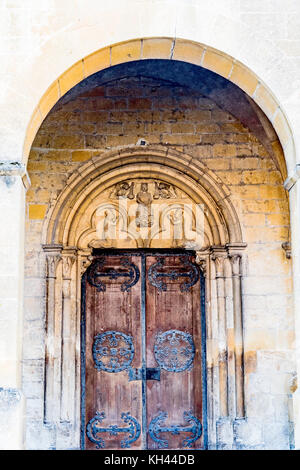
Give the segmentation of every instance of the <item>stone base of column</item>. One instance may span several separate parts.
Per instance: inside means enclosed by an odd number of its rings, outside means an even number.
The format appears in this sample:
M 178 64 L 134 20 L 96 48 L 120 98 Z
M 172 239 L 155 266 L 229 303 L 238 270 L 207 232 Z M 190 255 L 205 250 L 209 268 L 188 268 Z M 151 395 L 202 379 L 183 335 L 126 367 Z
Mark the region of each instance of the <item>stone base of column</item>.
M 233 448 L 233 432 L 232 419 L 228 417 L 222 417 L 224 418 L 219 418 L 217 422 L 216 423 L 216 446 L 217 450 L 232 450 Z
M 299 418 L 300 414 L 300 390 L 298 389 L 293 393 L 292 398 L 292 408 L 293 408 L 292 412 L 294 420 L 293 436 L 293 446 L 295 450 L 300 450 L 300 422 Z
M 234 439 L 233 448 L 239 450 L 248 449 L 246 450 L 264 449 L 263 440 L 263 436 L 261 423 L 257 419 L 253 418 L 236 418 L 233 422 L 233 435 Z
M 24 449 L 24 430 L 25 402 L 25 398 L 23 394 L 20 390 L 13 388 L 0 388 L 0 450 L 20 450 Z

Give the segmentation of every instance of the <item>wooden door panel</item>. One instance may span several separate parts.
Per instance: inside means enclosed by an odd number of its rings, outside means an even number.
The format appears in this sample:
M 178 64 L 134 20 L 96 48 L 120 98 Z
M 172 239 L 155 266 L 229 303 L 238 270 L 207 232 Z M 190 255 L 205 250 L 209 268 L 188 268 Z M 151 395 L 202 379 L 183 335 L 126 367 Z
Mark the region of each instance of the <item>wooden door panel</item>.
M 199 276 L 194 267 L 188 266 L 186 257 L 174 256 L 165 257 L 162 262 L 159 257 L 149 257 L 147 259 L 146 321 L 147 327 L 147 367 L 161 367 L 161 375 L 160 382 L 152 383 L 147 381 L 147 402 L 148 448 L 154 449 L 167 447 L 173 449 L 183 448 L 187 445 L 191 448 L 198 448 L 203 446 L 203 438 L 192 441 L 200 432 L 199 428 L 202 418 L 201 324 L 200 305 Z M 175 433 L 175 427 L 181 432 Z M 184 429 L 190 430 L 185 433 Z
M 98 288 L 86 281 L 86 361 L 85 384 L 85 427 L 100 412 L 99 418 L 92 422 L 89 427 L 89 432 L 85 439 L 85 448 L 90 449 L 95 449 L 97 445 L 101 448 L 110 449 L 126 448 L 129 444 L 131 449 L 138 449 L 141 445 L 141 437 L 131 443 L 127 442 L 130 436 L 130 430 L 138 434 L 138 428 L 141 424 L 141 383 L 137 381 L 129 382 L 126 364 L 136 368 L 141 367 L 141 347 L 139 338 L 141 334 L 140 313 L 141 307 L 140 285 L 139 281 L 127 290 L 122 290 L 126 277 L 97 277 Z M 111 257 L 107 256 L 104 263 L 97 272 L 110 273 L 117 272 L 126 274 L 127 270 L 121 266 L 125 257 Z M 130 261 L 140 270 L 140 257 L 133 257 Z M 107 431 L 97 432 L 98 429 L 107 429 Z M 95 443 L 94 437 L 100 442 Z M 127 427 L 129 431 L 125 433 Z

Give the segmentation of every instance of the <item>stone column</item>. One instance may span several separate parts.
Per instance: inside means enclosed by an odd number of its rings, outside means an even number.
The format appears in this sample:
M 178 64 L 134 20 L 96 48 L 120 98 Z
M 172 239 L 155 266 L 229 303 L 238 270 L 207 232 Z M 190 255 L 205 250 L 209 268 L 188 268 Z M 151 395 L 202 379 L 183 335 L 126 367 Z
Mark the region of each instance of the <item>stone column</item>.
M 231 265 L 229 257 L 224 258 L 224 275 L 225 297 L 226 323 L 227 349 L 228 383 L 227 381 L 228 393 L 228 416 L 234 418 L 236 415 L 236 395 L 235 391 L 236 385 L 236 375 L 235 340 L 235 324 L 234 317 L 233 294 L 233 281 L 231 269 Z
M 289 192 L 290 212 L 291 234 L 291 250 L 293 270 L 293 285 L 294 305 L 295 325 L 296 339 L 295 343 L 296 351 L 296 366 L 297 376 L 291 388 L 293 392 L 293 411 L 290 420 L 294 422 L 294 441 L 295 449 L 300 450 L 300 391 L 299 387 L 300 365 L 300 164 L 296 165 L 296 166 L 294 175 L 285 181 L 285 187 Z
M 235 366 L 235 386 L 236 408 L 236 417 L 241 418 L 245 416 L 244 393 L 244 351 L 243 328 L 242 303 L 241 284 L 241 254 L 234 251 L 234 249 L 229 250 L 229 254 L 232 270 L 232 280 L 233 302 L 234 333 L 234 344 Z
M 55 430 L 56 449 L 73 448 L 79 448 L 80 436 L 80 392 L 81 388 L 80 377 L 80 353 L 81 287 L 80 282 L 82 273 L 86 270 L 90 262 L 89 257 L 91 250 L 79 251 L 74 247 L 66 247 L 55 245 L 44 245 L 43 249 L 46 254 L 46 315 L 45 372 L 44 422 Z
M 4 450 L 15 449 L 22 449 L 24 445 L 24 424 L 23 420 L 24 412 L 24 400 L 21 390 L 21 363 L 23 323 L 23 290 L 24 268 L 24 228 L 25 206 L 25 192 L 29 185 L 29 180 L 24 165 L 17 162 L 0 161 L 0 253 L 1 257 L 0 268 L 0 449 Z
M 75 301 L 76 321 L 76 333 L 75 358 L 76 368 L 75 375 L 76 373 L 75 402 L 75 409 L 74 432 L 74 439 L 73 448 L 80 448 L 80 425 L 81 411 L 80 407 L 81 403 L 81 372 L 80 368 L 81 360 L 81 280 L 83 275 L 93 259 L 91 255 L 93 249 L 86 249 L 84 250 L 78 250 L 77 255 L 76 277 L 75 284 L 76 297 Z
M 203 274 L 205 281 L 205 310 L 206 344 L 206 379 L 207 401 L 207 415 L 208 437 L 208 448 L 216 448 L 216 425 L 215 421 L 216 417 L 216 404 L 219 400 L 219 386 L 218 381 L 215 380 L 218 375 L 218 358 L 216 352 L 218 348 L 216 335 L 214 335 L 217 328 L 217 322 L 215 316 L 212 314 L 217 312 L 217 308 L 214 308 L 213 302 L 214 292 L 213 293 L 212 277 L 210 257 L 210 251 L 196 251 L 196 262 L 199 266 Z
M 60 296 L 60 289 L 57 289 L 57 271 L 58 265 L 61 259 L 61 245 L 43 246 L 46 256 L 46 338 L 45 351 L 45 386 L 44 409 L 44 423 L 51 423 L 57 422 L 59 415 L 60 389 L 60 378 L 61 344 L 60 340 L 61 334 L 61 319 Z
M 72 309 L 71 296 L 72 267 L 76 259 L 76 248 L 64 248 L 62 255 L 62 359 L 61 394 L 61 401 L 60 420 L 63 422 L 74 422 L 75 402 L 75 355 L 76 333 L 76 312 Z
M 222 247 L 213 247 L 213 254 L 212 258 L 215 262 L 217 293 L 218 317 L 218 343 L 219 365 L 219 396 L 220 410 L 219 408 L 220 417 L 228 417 L 228 364 L 227 360 L 228 356 L 227 345 L 226 311 L 225 296 L 224 273 L 224 265 L 227 254 L 226 250 Z
M 241 277 L 241 252 L 247 245 L 243 243 L 234 243 L 223 246 L 213 246 L 211 250 L 215 273 L 215 280 L 210 281 L 216 283 L 217 311 L 217 325 L 216 325 L 218 341 L 217 347 L 219 375 L 219 392 L 218 415 L 216 419 L 217 449 L 232 449 L 234 444 L 233 423 L 239 418 L 244 418 L 244 392 L 243 339 L 242 302 Z

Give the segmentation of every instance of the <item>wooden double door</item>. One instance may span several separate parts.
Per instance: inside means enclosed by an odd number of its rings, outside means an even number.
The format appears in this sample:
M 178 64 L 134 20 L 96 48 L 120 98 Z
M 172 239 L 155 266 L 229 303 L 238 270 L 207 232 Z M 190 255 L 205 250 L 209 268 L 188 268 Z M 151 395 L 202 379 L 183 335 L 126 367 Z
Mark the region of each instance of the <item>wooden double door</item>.
M 81 445 L 83 449 L 203 449 L 206 445 L 205 344 L 204 285 L 202 274 L 196 264 L 193 252 L 118 251 L 96 252 L 92 263 L 82 279 L 81 414 Z

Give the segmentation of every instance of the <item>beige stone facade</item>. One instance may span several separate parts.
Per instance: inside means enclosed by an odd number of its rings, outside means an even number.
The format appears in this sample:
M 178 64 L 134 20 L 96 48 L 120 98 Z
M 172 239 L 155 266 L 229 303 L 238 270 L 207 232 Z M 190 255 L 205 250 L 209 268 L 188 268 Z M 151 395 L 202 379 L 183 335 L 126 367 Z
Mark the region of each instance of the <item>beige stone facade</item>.
M 75 449 L 80 448 L 80 280 L 94 248 L 182 247 L 196 249 L 199 264 L 206 276 L 208 441 L 209 449 L 299 449 L 299 407 L 297 381 L 299 366 L 299 314 L 297 304 L 299 292 L 299 158 L 297 126 L 299 121 L 297 26 L 298 3 L 291 0 L 282 12 L 281 2 L 216 1 L 204 6 L 202 2 L 158 1 L 113 2 L 110 10 L 101 2 L 92 2 L 88 10 L 81 1 L 69 15 L 68 2 L 46 2 L 21 7 L 19 2 L 4 2 L 1 28 L 4 40 L 3 105 L 6 110 L 0 146 L 1 213 L 0 248 L 3 261 L 0 268 L 0 430 L 0 448 Z M 201 204 L 204 208 L 202 245 L 194 245 L 185 238 L 135 239 L 128 229 L 123 240 L 113 236 L 99 240 L 98 222 L 108 223 L 108 208 L 114 207 L 120 193 L 132 202 L 141 192 L 147 192 L 168 213 L 170 204 Z M 15 36 L 24 26 L 27 36 L 12 46 Z M 121 227 L 122 211 L 118 211 L 116 226 Z M 171 234 L 175 233 L 174 213 L 171 218 Z M 96 209 L 105 207 L 98 221 Z M 159 221 L 158 231 L 163 234 L 164 226 Z M 195 229 L 195 211 L 190 215 Z

